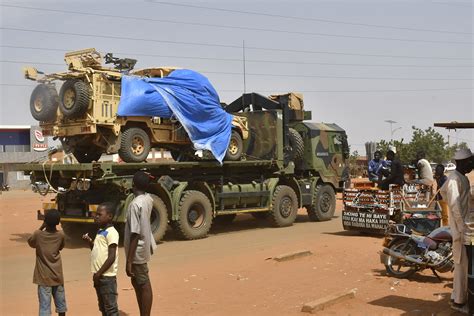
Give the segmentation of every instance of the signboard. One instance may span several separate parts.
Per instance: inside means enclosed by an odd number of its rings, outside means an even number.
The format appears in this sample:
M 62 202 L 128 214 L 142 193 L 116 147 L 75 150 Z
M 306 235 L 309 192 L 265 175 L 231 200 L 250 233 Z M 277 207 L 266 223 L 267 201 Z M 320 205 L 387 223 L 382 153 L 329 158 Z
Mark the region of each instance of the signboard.
M 390 215 L 388 213 L 362 212 L 355 210 L 353 211 L 343 211 L 342 218 L 344 229 L 349 230 L 355 230 L 378 231 L 385 231 L 385 230 L 389 223 Z
M 46 140 L 39 126 L 32 126 L 31 129 L 30 134 L 31 146 L 33 151 L 40 152 L 47 151 L 48 149 L 48 145 L 47 138 Z

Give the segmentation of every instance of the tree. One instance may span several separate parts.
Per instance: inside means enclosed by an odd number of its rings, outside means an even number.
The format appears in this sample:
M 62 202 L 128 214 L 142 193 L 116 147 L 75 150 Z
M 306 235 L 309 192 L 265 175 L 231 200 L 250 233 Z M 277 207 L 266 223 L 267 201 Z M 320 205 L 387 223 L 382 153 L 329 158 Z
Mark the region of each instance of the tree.
M 395 146 L 399 159 L 406 164 L 414 161 L 418 152 L 423 151 L 425 154 L 426 159 L 432 162 L 441 163 L 451 160 L 455 151 L 460 148 L 465 148 L 468 146 L 464 143 L 457 145 L 449 146 L 442 135 L 436 131 L 431 127 L 423 130 L 412 125 L 413 133 L 410 143 L 403 143 L 403 139 L 400 141 L 392 141 L 388 142 L 382 139 L 377 145 L 377 149 L 385 153 L 389 148 L 390 145 Z

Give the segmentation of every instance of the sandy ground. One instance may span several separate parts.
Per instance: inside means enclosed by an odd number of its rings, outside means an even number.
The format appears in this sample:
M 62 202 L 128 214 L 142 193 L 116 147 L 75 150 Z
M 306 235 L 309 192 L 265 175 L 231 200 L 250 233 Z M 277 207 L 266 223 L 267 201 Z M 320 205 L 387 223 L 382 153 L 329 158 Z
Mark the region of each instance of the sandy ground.
M 343 231 L 340 217 L 341 205 L 339 200 L 334 220 L 321 223 L 309 222 L 303 209 L 293 227 L 283 228 L 270 228 L 263 222 L 241 214 L 232 225 L 213 227 L 209 238 L 193 241 L 179 241 L 170 231 L 149 265 L 154 294 L 153 315 L 306 315 L 299 311 L 304 303 L 332 294 L 353 289 L 357 290 L 355 298 L 322 311 L 319 315 L 430 315 L 434 314 L 455 315 L 449 311 L 448 301 L 452 286 L 452 273 L 443 274 L 441 282 L 428 271 L 418 274 L 410 280 L 399 280 L 386 276 L 384 267 L 378 260 L 383 238 Z M 53 196 L 42 197 L 31 192 L 13 191 L 0 194 L 0 274 L 1 278 L 0 311 L 1 315 L 37 315 L 37 301 L 36 286 L 31 283 L 34 264 L 34 250 L 29 248 L 26 241 L 31 232 L 41 224 L 35 219 L 37 209 Z M 62 252 L 67 300 L 70 315 L 99 315 L 89 269 L 89 249 L 82 245 L 69 244 Z M 118 281 L 119 295 L 119 307 L 123 315 L 139 315 L 133 290 L 124 270 L 124 255 L 121 247 Z M 293 251 L 305 249 L 312 251 L 314 255 L 285 262 L 276 262 L 268 258 Z

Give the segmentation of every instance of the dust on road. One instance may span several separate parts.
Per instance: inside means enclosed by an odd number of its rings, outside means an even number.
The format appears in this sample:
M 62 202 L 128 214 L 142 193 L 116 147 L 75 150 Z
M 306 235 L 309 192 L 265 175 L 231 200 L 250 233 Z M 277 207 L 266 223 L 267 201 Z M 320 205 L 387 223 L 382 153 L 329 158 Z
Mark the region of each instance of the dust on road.
M 427 315 L 443 311 L 449 315 L 448 302 L 452 284 L 452 273 L 442 274 L 443 281 L 439 281 L 431 272 L 419 273 L 410 280 L 399 280 L 386 276 L 384 268 L 379 261 L 382 239 L 378 237 L 343 231 L 340 216 L 341 206 L 338 200 L 336 215 L 331 221 L 318 223 L 309 222 L 303 208 L 292 228 L 270 228 L 263 222 L 246 215 L 239 215 L 234 223 L 224 226 L 212 227 L 209 238 L 192 241 L 179 241 L 169 232 L 150 262 L 150 272 L 154 293 L 153 315 L 306 315 L 300 312 L 304 303 L 332 294 L 356 288 L 356 298 L 324 310 L 321 315 Z M 41 197 L 31 192 L 13 191 L 0 194 L 0 273 L 1 277 L 0 310 L 3 315 L 37 315 L 37 300 L 36 287 L 32 282 L 34 263 L 34 250 L 29 248 L 26 241 L 30 233 L 41 224 L 36 220 L 36 210 L 41 208 L 41 203 L 50 200 L 53 196 Z M 84 245 L 70 243 L 62 252 L 68 315 L 99 315 L 89 267 L 89 249 Z M 124 253 L 121 247 L 119 261 L 118 285 L 119 295 L 119 308 L 124 315 L 139 315 L 133 290 L 124 270 Z M 278 262 L 268 259 L 278 255 L 301 249 L 311 250 L 314 255 L 285 262 Z

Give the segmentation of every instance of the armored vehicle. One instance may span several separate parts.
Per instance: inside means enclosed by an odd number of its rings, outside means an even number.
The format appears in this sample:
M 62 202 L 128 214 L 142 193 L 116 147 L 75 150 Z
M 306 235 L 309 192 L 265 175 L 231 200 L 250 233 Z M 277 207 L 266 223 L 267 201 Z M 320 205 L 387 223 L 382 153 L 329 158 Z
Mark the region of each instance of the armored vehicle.
M 60 140 L 66 152 L 72 152 L 80 164 L 99 160 L 103 153 L 118 153 L 124 162 L 142 162 L 146 159 L 152 146 L 169 150 L 174 158 L 182 160 L 194 158 L 194 151 L 186 131 L 178 121 L 159 117 L 145 117 L 141 116 L 127 117 L 116 116 L 121 94 L 121 77 L 125 73 L 137 76 L 163 78 L 178 68 L 168 67 L 133 70 L 136 60 L 115 58 L 112 54 L 105 54 L 105 64 L 115 64 L 114 68 L 102 66 L 102 56 L 93 48 L 64 54 L 68 71 L 46 75 L 31 67 L 24 68 L 25 77 L 40 83 L 32 92 L 30 100 L 30 110 L 33 117 L 39 121 L 44 136 L 51 136 Z M 226 154 L 225 160 L 239 160 L 243 144 L 248 135 L 248 128 L 244 117 L 234 116 L 230 144 Z M 55 86 L 55 81 L 61 81 L 62 85 L 58 93 Z
M 132 198 L 132 177 L 137 170 L 146 170 L 150 175 L 152 182 L 147 191 L 153 196 L 154 208 L 150 219 L 155 239 L 160 241 L 169 226 L 183 239 L 205 238 L 212 224 L 229 223 L 239 214 L 249 213 L 258 219 L 265 220 L 272 226 L 283 227 L 293 225 L 299 208 L 306 208 L 310 221 L 326 221 L 333 217 L 336 204 L 335 193 L 342 191 L 349 174 L 346 162 L 349 153 L 346 132 L 336 124 L 310 123 L 311 112 L 302 110 L 302 98 L 294 94 L 281 95 L 268 98 L 255 93 L 246 94 L 224 107 L 229 112 L 244 117 L 248 125 L 248 138 L 243 144 L 242 155 L 246 160 L 226 161 L 221 165 L 216 161 L 195 161 L 147 163 L 112 163 L 100 162 L 76 164 L 61 164 L 49 163 L 20 165 L 16 168 L 30 173 L 32 182 L 45 181 L 58 193 L 53 200 L 43 205 L 44 212 L 52 208 L 59 208 L 64 231 L 70 235 L 84 233 L 88 224 L 93 223 L 97 205 L 105 201 L 112 201 L 117 205 L 115 220 L 118 227 L 124 223 L 127 208 Z

